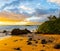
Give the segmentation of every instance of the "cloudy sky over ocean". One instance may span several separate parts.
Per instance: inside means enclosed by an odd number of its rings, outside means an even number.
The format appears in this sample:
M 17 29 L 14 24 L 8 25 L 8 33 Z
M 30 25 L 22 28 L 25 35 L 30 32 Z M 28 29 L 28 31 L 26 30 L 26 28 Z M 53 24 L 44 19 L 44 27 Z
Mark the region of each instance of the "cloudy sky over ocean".
M 49 16 L 49 15 L 58 15 L 60 11 L 60 0 L 0 0 L 0 14 L 1 16 L 0 17 L 3 17 L 6 20 L 5 18 L 9 18 L 13 20 L 13 19 L 19 20 L 21 23 L 24 22 L 26 24 L 27 22 L 43 22 L 44 21 L 47 20 L 47 16 Z M 1 15 L 4 15 L 4 16 Z M 23 15 L 21 16 L 21 15 Z M 15 16 L 16 15 L 16 16 Z M 2 18 L 1 18 L 2 19 Z M 19 20 L 20 19 L 20 20 Z M 21 21 L 22 20 L 22 21 Z

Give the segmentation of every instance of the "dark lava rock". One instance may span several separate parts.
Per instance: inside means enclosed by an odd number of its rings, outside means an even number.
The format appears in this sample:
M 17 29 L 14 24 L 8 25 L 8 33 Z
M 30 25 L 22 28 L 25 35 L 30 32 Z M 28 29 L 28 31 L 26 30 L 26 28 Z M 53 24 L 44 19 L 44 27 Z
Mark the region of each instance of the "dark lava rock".
M 44 38 L 42 41 L 41 39 L 41 44 L 47 44 L 47 42 Z
M 6 45 L 8 44 L 3 44 Z
M 32 42 L 28 42 L 27 46 L 28 45 L 32 45 Z
M 23 39 L 20 39 L 21 42 Z
M 49 43 L 52 43 L 54 41 L 52 40 L 48 40 Z
M 38 43 L 38 41 L 34 42 L 37 43 Z
M 60 44 L 57 44 L 53 47 L 56 49 L 60 49 Z
M 30 41 L 32 41 L 32 38 L 27 39 Z
M 14 40 L 14 42 L 15 42 L 19 40 Z
M 28 40 L 27 42 L 29 42 Z
M 37 40 L 32 40 L 35 41 Z
M 44 50 L 39 50 L 42 51 L 46 51 Z
M 45 45 L 42 46 L 45 47 Z
M 38 40 L 40 40 L 39 38 Z
M 14 50 L 18 50 L 21 51 L 21 49 L 19 48 L 14 48 Z

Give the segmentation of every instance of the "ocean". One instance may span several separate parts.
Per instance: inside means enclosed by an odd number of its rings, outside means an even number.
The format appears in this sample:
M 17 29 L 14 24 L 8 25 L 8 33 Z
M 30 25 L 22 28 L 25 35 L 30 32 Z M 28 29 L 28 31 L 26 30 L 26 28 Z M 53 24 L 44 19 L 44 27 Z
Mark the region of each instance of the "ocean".
M 8 26 L 4 25 L 6 26 L 0 26 L 0 31 L 7 30 L 7 31 L 11 31 L 11 30 L 16 28 L 23 29 L 27 28 L 28 30 L 32 31 L 37 29 L 38 27 L 38 25 L 29 25 L 31 26 L 27 25 L 28 26 L 24 25 L 6 25 Z

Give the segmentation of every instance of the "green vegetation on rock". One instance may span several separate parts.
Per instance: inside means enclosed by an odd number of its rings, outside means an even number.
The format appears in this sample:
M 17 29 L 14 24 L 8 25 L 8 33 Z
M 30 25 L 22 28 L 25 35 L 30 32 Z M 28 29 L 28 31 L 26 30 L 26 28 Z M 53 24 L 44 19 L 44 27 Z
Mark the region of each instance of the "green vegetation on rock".
M 60 17 L 58 18 L 55 16 L 51 16 L 47 18 L 50 20 L 44 22 L 44 23 L 39 26 L 37 30 L 38 33 L 49 34 L 60 34 Z

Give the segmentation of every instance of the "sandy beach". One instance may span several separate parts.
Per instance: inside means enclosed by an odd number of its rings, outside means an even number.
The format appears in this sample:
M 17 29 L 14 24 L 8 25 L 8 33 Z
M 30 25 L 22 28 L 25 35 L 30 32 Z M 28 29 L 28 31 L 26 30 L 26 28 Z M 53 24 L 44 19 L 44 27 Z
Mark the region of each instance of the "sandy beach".
M 38 39 L 32 39 L 34 40 L 30 41 L 29 42 L 31 42 L 31 44 L 28 44 L 28 43 L 29 38 L 30 37 L 17 36 L 10 36 L 2 37 L 0 40 L 0 51 L 43 51 L 41 50 L 46 51 L 53 51 L 51 50 L 56 51 L 60 51 L 59 49 L 55 49 L 54 46 L 55 44 L 60 43 L 60 38 L 59 40 L 60 36 L 60 35 L 38 35 L 40 38 L 35 37 Z M 50 43 L 50 42 L 45 43 L 47 44 L 42 44 L 41 42 L 43 38 L 44 39 L 48 41 L 49 40 L 54 41 Z M 41 39 L 41 37 L 42 37 L 42 38 Z

